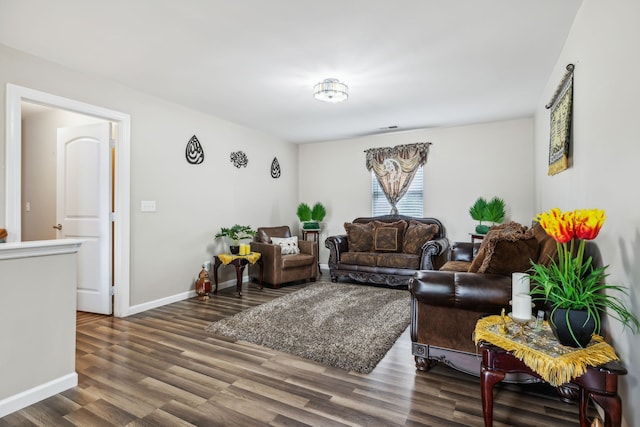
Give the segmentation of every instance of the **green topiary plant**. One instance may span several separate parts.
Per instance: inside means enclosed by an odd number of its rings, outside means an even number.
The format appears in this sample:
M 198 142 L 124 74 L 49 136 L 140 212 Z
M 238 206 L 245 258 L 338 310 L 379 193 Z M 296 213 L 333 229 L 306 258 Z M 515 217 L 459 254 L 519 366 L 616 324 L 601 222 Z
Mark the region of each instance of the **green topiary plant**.
M 319 222 L 323 221 L 326 215 L 326 210 L 324 206 L 319 202 L 318 202 L 313 206 L 311 214 L 311 220 Z
M 484 220 L 489 221 L 495 223 L 500 223 L 504 221 L 505 213 L 505 204 L 504 200 L 498 197 L 493 197 L 487 204 L 484 213 Z
M 469 213 L 473 220 L 479 221 L 479 225 L 476 226 L 476 232 L 480 234 L 486 234 L 491 226 L 487 225 L 483 225 L 483 221 L 491 222 L 495 224 L 503 222 L 505 217 L 505 203 L 503 199 L 496 197 L 492 198 L 488 203 L 486 199 L 479 197 L 469 209 Z
M 297 211 L 297 215 L 300 221 L 304 223 L 304 222 L 309 221 L 312 219 L 312 211 L 310 207 L 305 203 L 300 203 L 298 206 Z

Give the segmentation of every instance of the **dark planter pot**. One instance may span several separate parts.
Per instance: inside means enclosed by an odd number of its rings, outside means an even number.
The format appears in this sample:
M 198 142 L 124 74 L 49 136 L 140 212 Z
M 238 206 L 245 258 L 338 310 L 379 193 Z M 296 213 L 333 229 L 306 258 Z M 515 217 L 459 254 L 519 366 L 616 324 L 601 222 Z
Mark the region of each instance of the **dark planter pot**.
M 229 247 L 230 253 L 235 255 L 239 254 L 239 245 L 230 245 Z
M 555 336 L 558 340 L 560 344 L 573 347 L 585 347 L 590 341 L 595 330 L 596 324 L 593 316 L 589 317 L 587 311 L 583 310 L 569 310 L 569 324 L 573 332 L 573 336 L 567 324 L 567 309 L 557 309 L 551 316 L 550 326 Z

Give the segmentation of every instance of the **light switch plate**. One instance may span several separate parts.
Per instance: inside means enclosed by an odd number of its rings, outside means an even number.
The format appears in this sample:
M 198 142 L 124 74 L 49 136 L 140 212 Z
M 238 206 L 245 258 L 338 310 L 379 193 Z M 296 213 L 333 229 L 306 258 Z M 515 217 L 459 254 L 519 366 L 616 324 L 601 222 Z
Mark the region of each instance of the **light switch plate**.
M 148 201 L 142 200 L 141 203 L 141 212 L 156 212 L 156 201 Z

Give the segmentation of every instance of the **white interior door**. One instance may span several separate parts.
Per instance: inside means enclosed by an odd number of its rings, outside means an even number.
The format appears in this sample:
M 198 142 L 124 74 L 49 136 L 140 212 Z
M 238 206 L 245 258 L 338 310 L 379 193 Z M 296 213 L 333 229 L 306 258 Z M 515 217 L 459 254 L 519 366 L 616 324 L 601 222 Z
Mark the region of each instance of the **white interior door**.
M 99 124 L 58 129 L 57 144 L 57 201 L 56 205 L 57 229 L 57 238 L 78 238 L 84 241 L 78 254 L 77 310 L 106 314 L 111 314 L 112 310 L 110 290 L 111 285 L 110 226 L 110 155 L 109 151 L 110 123 L 97 123 Z

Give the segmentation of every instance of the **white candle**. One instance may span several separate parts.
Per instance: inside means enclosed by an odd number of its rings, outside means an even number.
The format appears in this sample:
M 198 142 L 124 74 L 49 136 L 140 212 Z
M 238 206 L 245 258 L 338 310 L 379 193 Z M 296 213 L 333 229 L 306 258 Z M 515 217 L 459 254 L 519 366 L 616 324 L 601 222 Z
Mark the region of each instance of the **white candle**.
M 512 305 L 512 314 L 514 318 L 524 320 L 529 320 L 531 317 L 532 309 L 531 304 L 532 300 L 530 295 L 521 293 L 513 296 Z
M 528 274 L 519 272 L 514 272 L 516 273 L 512 273 L 512 301 L 514 300 L 516 295 L 521 294 L 529 294 L 530 290 L 530 280 Z

